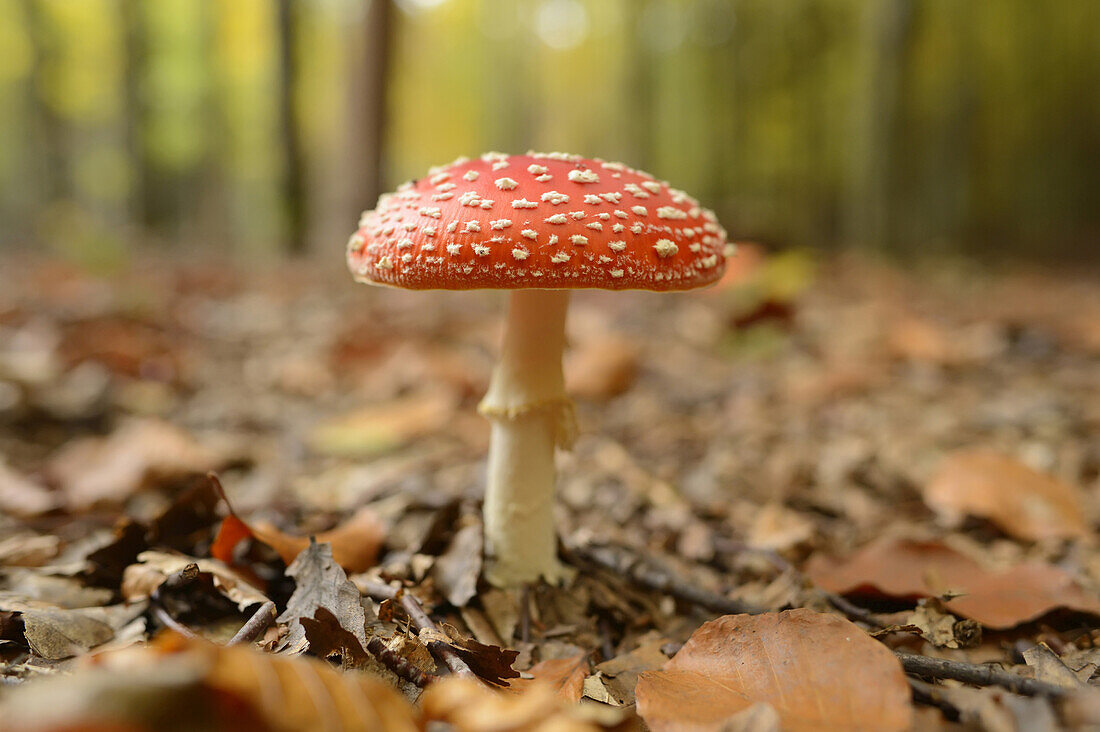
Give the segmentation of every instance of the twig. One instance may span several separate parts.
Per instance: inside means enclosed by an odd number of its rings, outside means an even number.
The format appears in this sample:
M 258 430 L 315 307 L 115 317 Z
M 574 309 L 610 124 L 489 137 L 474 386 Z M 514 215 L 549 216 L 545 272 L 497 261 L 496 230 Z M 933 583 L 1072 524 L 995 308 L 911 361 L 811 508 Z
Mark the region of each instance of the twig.
M 439 626 L 432 620 L 414 595 L 381 582 L 370 580 L 362 580 L 356 583 L 361 592 L 377 601 L 386 600 L 394 600 L 399 603 L 416 629 L 421 630 L 427 628 L 443 634 Z M 428 648 L 438 655 L 438 660 L 457 675 L 477 678 L 469 666 L 456 652 L 451 646 L 443 643 L 431 643 Z
M 189 563 L 169 576 L 156 587 L 150 595 L 150 609 L 155 618 L 163 625 L 188 638 L 195 639 L 199 636 L 174 618 L 164 606 L 165 593 L 181 589 L 193 583 L 199 577 L 199 569 L 196 563 Z
M 1057 685 L 1031 678 L 1024 677 L 989 665 L 981 665 L 935 658 L 897 651 L 894 653 L 899 658 L 906 673 L 932 679 L 951 679 L 977 686 L 998 686 L 1019 694 L 1031 696 L 1060 697 L 1067 695 L 1070 690 Z
M 151 608 L 152 613 L 161 624 L 170 629 L 190 639 L 194 639 L 199 637 L 197 634 L 176 620 L 160 605 L 154 603 Z
M 181 589 L 193 583 L 198 577 L 200 573 L 197 563 L 189 563 L 177 571 L 166 577 L 151 593 L 150 598 L 154 603 L 160 603 L 165 592 Z
M 798 569 L 774 550 L 757 548 L 737 541 L 726 539 L 718 539 L 718 549 L 731 553 L 750 553 L 764 557 L 770 564 L 781 572 L 790 572 L 804 585 L 810 585 L 826 599 L 834 607 L 850 619 L 861 622 L 876 630 L 880 630 L 885 627 L 880 621 L 875 618 L 873 613 L 855 604 L 838 594 L 827 591 L 815 585 Z
M 673 576 L 666 570 L 656 566 L 647 558 L 620 547 L 610 546 L 574 547 L 569 553 L 575 558 L 625 577 L 642 587 L 669 595 L 677 599 L 694 604 L 712 611 L 727 614 L 759 614 L 765 610 L 754 606 L 690 584 Z
M 916 703 L 939 708 L 948 721 L 957 722 L 961 717 L 961 711 L 956 705 L 944 698 L 941 688 L 931 684 L 911 678 L 907 679 L 911 689 L 913 700 Z
M 821 592 L 828 602 L 843 613 L 850 619 L 862 622 L 874 630 L 883 630 L 886 626 L 874 617 L 872 612 L 853 603 L 848 600 L 841 595 L 816 588 L 818 592 Z
M 377 636 L 373 636 L 369 639 L 367 648 L 378 660 L 399 677 L 414 684 L 420 688 L 424 688 L 440 677 L 425 672 L 391 649 Z
M 274 602 L 268 601 L 260 606 L 252 616 L 233 637 L 228 643 L 229 646 L 252 643 L 270 626 L 276 615 Z

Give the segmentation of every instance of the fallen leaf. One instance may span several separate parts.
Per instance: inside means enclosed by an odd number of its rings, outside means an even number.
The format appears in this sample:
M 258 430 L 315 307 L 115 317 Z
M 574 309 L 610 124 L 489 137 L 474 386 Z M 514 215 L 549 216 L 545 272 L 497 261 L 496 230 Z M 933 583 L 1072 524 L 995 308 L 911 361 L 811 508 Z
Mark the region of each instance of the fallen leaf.
M 603 335 L 601 337 L 587 339 L 573 346 L 566 355 L 563 366 L 565 375 L 567 393 L 578 398 L 596 401 L 603 400 L 619 395 L 628 389 L 635 378 L 639 356 L 639 348 L 635 343 L 622 337 Z
M 217 467 L 221 459 L 215 452 L 199 444 L 189 435 L 173 425 L 154 419 L 129 420 L 107 438 L 86 438 L 70 442 L 49 460 L 47 474 L 61 486 L 68 508 L 75 511 L 87 510 L 100 504 L 119 504 L 148 483 L 176 478 L 193 473 L 203 473 Z
M 813 523 L 803 515 L 789 509 L 777 502 L 770 502 L 757 511 L 746 541 L 748 545 L 755 548 L 782 551 L 803 543 L 811 539 L 814 533 Z
M 314 618 L 321 607 L 329 611 L 338 620 L 340 627 L 356 638 L 362 648 L 366 648 L 368 641 L 366 630 L 367 619 L 360 592 L 334 560 L 330 545 L 313 542 L 294 561 L 285 573 L 296 581 L 296 589 L 287 603 L 286 609 L 277 619 L 278 623 L 289 623 L 289 631 L 279 647 L 291 653 L 302 653 L 309 647 L 306 630 L 301 621 L 302 618 Z
M 0 566 L 9 567 L 36 567 L 42 565 L 59 554 L 61 547 L 61 541 L 59 537 L 47 534 L 41 535 L 19 533 L 0 540 Z
M 357 411 L 321 423 L 314 428 L 307 441 L 311 449 L 320 454 L 348 457 L 363 457 L 391 451 L 416 437 L 430 433 L 444 426 L 453 412 L 454 397 L 443 390 L 432 390 L 361 408 Z
M 335 561 L 348 572 L 363 572 L 375 565 L 379 551 L 385 539 L 387 527 L 380 517 L 370 507 L 363 507 L 343 523 L 335 528 L 318 534 L 313 537 L 318 543 L 330 545 Z M 225 501 L 230 513 L 223 521 L 210 548 L 210 555 L 230 565 L 234 562 L 233 552 L 240 542 L 247 538 L 253 538 L 269 546 L 278 554 L 285 564 L 291 564 L 300 553 L 310 545 L 311 538 L 286 534 L 265 521 L 250 526 L 238 516 L 229 502 L 217 477 L 211 474 L 208 479 Z
M 456 531 L 447 549 L 437 559 L 432 569 L 432 576 L 439 589 L 449 602 L 457 607 L 463 607 L 477 594 L 477 581 L 481 574 L 483 549 L 483 533 L 480 519 L 472 516 L 468 523 Z
M 573 703 L 579 702 L 583 694 L 584 682 L 589 670 L 588 654 L 582 653 L 568 658 L 545 660 L 530 668 L 526 675 L 532 678 L 519 678 L 511 681 L 508 688 L 523 694 L 531 684 L 548 685 L 562 701 Z
M 430 647 L 432 643 L 442 643 L 450 646 L 468 665 L 477 676 L 488 683 L 498 686 L 507 686 L 505 680 L 517 678 L 521 675 L 512 666 L 519 655 L 519 651 L 481 643 L 471 638 L 464 637 L 445 624 L 442 631 L 431 628 L 422 628 L 418 634 L 421 641 Z
M 58 496 L 37 483 L 21 476 L 7 465 L 0 456 L 0 511 L 24 518 L 35 516 L 51 511 L 61 505 Z
M 1077 689 L 1085 687 L 1085 683 L 1044 643 L 1040 643 L 1023 651 L 1022 655 L 1026 664 L 1034 670 L 1036 679 L 1072 689 Z
M 25 639 L 34 653 L 49 660 L 59 660 L 83 654 L 92 648 L 107 642 L 114 637 L 114 631 L 110 625 L 77 610 L 57 609 L 28 609 L 22 613 Z
M 603 685 L 620 703 L 631 704 L 635 703 L 635 690 L 640 673 L 659 669 L 668 661 L 668 657 L 660 648 L 667 643 L 667 639 L 659 638 L 642 645 L 628 653 L 622 654 L 601 663 L 596 668 L 603 676 Z
M 138 563 L 128 567 L 124 571 L 120 592 L 130 602 L 146 598 L 170 575 L 193 563 L 198 566 L 200 574 L 210 575 L 215 588 L 241 610 L 268 601 L 267 596 L 230 567 L 215 559 L 197 558 L 179 554 L 150 550 L 137 555 Z
M 1037 619 L 1050 612 L 1062 608 L 1100 616 L 1100 600 L 1084 591 L 1067 572 L 1055 566 L 1035 561 L 1019 565 L 1005 572 L 997 573 L 988 571 L 972 559 L 941 543 L 894 538 L 884 538 L 869 544 L 843 561 L 817 554 L 807 564 L 806 573 L 813 582 L 828 591 L 848 595 L 867 595 L 910 600 L 941 595 L 948 591 L 965 593 L 946 602 L 945 607 L 955 614 L 973 619 L 990 629 L 1006 629 Z
M 114 639 L 118 631 L 144 613 L 146 606 L 142 603 L 110 606 L 67 609 L 32 600 L 26 601 L 11 597 L 0 597 L 0 611 L 20 620 L 17 631 L 33 653 L 43 658 L 55 661 L 81 655 Z
M 785 730 L 849 729 L 854 730 L 907 730 L 911 720 L 910 690 L 899 661 L 891 652 L 852 623 L 838 616 L 799 609 L 777 613 L 725 616 L 704 624 L 660 671 L 642 673 L 636 690 L 639 714 L 655 732 L 666 730 L 719 730 L 731 718 L 760 702 L 773 706 Z
M 71 674 L 25 685 L 6 696 L 3 711 L 5 728 L 42 732 L 64 729 L 131 730 L 174 729 L 235 730 L 258 729 L 285 730 L 377 730 L 413 732 L 419 729 L 417 711 L 384 681 L 365 673 L 342 673 L 322 661 L 306 657 L 276 656 L 244 645 L 224 647 L 167 633 L 151 644 L 98 655 L 94 664 Z
M 936 647 L 956 649 L 960 648 L 960 644 L 955 632 L 956 620 L 954 616 L 945 613 L 938 607 L 939 603 L 932 600 L 921 600 L 916 609 L 906 620 L 906 624 L 915 627 L 920 633 L 922 637 Z
M 309 645 L 309 652 L 316 657 L 332 661 L 334 656 L 338 656 L 343 670 L 361 668 L 366 664 L 368 653 L 355 635 L 342 627 L 338 618 L 326 608 L 318 606 L 313 617 L 304 617 L 297 618 L 305 630 L 305 637 Z
M 622 713 L 614 713 L 607 718 L 600 719 L 581 706 L 563 701 L 549 686 L 534 683 L 521 694 L 510 694 L 494 691 L 473 680 L 459 677 L 449 677 L 431 685 L 422 695 L 420 702 L 430 728 L 444 724 L 459 732 L 594 732 L 601 729 L 620 728 L 624 720 Z
M 956 452 L 945 459 L 935 474 L 923 489 L 924 501 L 948 523 L 958 523 L 965 514 L 987 519 L 1014 537 L 1029 540 L 1082 537 L 1090 536 L 1085 520 L 1082 496 L 1076 487 L 1034 470 L 1015 459 L 988 450 L 976 449 Z

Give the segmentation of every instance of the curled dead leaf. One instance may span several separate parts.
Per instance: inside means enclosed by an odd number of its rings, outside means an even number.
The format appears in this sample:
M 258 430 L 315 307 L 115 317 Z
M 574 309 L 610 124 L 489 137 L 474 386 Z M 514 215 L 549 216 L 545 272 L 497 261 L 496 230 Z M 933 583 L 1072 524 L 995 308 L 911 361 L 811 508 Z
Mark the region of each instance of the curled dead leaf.
M 588 655 L 582 653 L 568 658 L 546 660 L 535 665 L 525 674 L 531 678 L 514 679 L 509 683 L 509 689 L 522 693 L 532 684 L 545 685 L 552 689 L 561 700 L 572 703 L 579 702 L 583 693 L 584 682 L 589 670 Z
M 1100 616 L 1100 599 L 1086 592 L 1069 573 L 1055 566 L 1035 561 L 1019 565 L 1005 572 L 991 572 L 969 557 L 941 543 L 894 538 L 885 538 L 871 543 L 846 559 L 839 560 L 822 555 L 813 556 L 805 570 L 812 581 L 830 592 L 855 595 L 874 595 L 913 600 L 948 593 L 964 593 L 946 602 L 945 607 L 955 614 L 970 618 L 991 629 L 1006 629 L 1039 618 L 1052 611 L 1062 608 Z
M 363 507 L 339 526 L 311 537 L 318 543 L 330 545 L 335 562 L 348 572 L 362 572 L 373 567 L 387 532 L 387 527 L 380 517 L 369 507 Z M 228 564 L 232 564 L 234 551 L 238 544 L 247 538 L 253 538 L 269 546 L 278 554 L 285 564 L 290 565 L 310 544 L 311 538 L 288 534 L 265 522 L 249 525 L 236 514 L 216 476 L 212 474 L 208 478 L 225 501 L 230 513 L 223 521 L 210 548 L 210 555 Z
M 421 705 L 428 722 L 443 722 L 459 732 L 594 732 L 598 730 L 632 728 L 629 718 L 617 710 L 605 713 L 566 702 L 558 696 L 550 685 L 530 684 L 521 694 L 510 694 L 492 690 L 473 680 L 459 677 L 450 677 L 429 686 L 421 698 Z
M 1084 506 L 1081 494 L 1076 487 L 1039 472 L 1012 458 L 984 449 L 958 451 L 946 458 L 923 490 L 924 501 L 946 521 L 956 524 L 965 514 L 987 519 L 1012 536 L 1027 540 L 1085 537 L 1090 533 L 1084 518 Z
M 200 573 L 210 575 L 215 588 L 242 610 L 269 600 L 264 594 L 231 568 L 215 559 L 189 557 L 184 555 L 150 550 L 138 554 L 138 563 L 128 566 L 124 572 L 121 588 L 122 595 L 130 602 L 146 598 L 170 575 L 193 563 L 197 565 Z
M 7 697 L 3 709 L 4 725 L 29 732 L 64 729 L 200 729 L 351 730 L 374 729 L 412 732 L 419 729 L 417 711 L 382 680 L 363 673 L 341 673 L 324 662 L 310 658 L 279 656 L 261 652 L 245 645 L 226 647 L 166 634 L 150 645 L 100 655 L 94 664 L 72 675 L 29 684 Z
M 642 673 L 636 689 L 639 713 L 652 730 L 721 730 L 730 719 L 761 702 L 774 708 L 784 730 L 905 730 L 911 722 L 910 690 L 901 666 L 891 652 L 850 622 L 837 616 L 800 609 L 777 613 L 725 616 L 704 624 L 660 671 Z

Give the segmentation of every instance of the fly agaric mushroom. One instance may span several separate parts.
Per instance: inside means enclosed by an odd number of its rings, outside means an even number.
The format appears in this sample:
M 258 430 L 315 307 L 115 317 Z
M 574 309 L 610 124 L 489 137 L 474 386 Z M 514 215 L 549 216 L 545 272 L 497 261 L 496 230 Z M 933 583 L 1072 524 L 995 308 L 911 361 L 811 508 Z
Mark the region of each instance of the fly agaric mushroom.
M 412 289 L 510 289 L 510 309 L 504 333 L 502 352 L 479 410 L 492 424 L 484 510 L 488 579 L 497 586 L 514 586 L 544 579 L 555 584 L 566 574 L 558 561 L 552 512 L 555 482 L 554 447 L 569 448 L 576 432 L 572 404 L 565 392 L 561 365 L 569 289 L 677 291 L 701 287 L 721 278 L 729 251 L 726 235 L 713 214 L 688 195 L 625 165 L 560 153 L 511 156 L 492 152 L 474 160 L 459 159 L 380 197 L 376 209 L 364 213 L 347 246 L 348 266 L 358 281 Z

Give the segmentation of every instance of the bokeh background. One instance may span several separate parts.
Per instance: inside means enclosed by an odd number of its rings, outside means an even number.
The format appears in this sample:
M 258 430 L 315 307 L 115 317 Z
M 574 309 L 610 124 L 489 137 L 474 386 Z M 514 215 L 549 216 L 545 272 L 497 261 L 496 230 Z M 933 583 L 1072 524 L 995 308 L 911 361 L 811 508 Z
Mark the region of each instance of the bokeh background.
M 1100 252 L 1100 3 L 1078 0 L 449 0 L 0 0 L 0 242 L 88 262 L 109 262 L 142 245 L 188 253 L 214 250 L 248 259 L 284 252 L 339 252 L 361 209 L 371 207 L 379 192 L 436 164 L 487 151 L 563 150 L 629 162 L 690 191 L 716 210 L 731 234 L 775 247 L 863 247 L 908 256 L 952 254 L 1037 260 L 1095 258 Z

